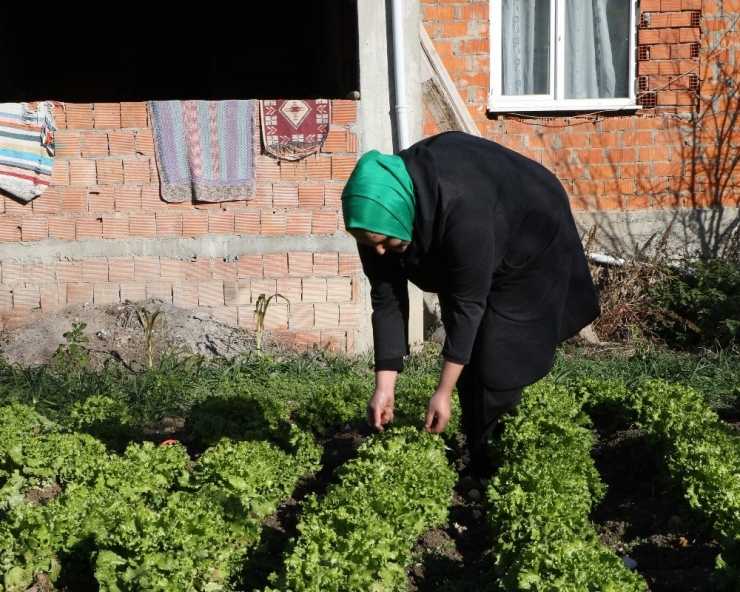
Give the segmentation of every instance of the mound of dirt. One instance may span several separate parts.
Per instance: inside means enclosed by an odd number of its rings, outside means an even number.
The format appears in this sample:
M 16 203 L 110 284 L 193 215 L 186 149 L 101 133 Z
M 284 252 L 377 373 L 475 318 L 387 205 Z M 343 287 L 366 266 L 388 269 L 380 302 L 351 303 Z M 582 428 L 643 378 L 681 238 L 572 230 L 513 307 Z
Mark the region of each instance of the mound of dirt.
M 70 343 L 64 334 L 72 331 L 75 323 L 85 325 L 83 332 L 89 341 L 79 344 L 86 349 L 92 368 L 99 368 L 110 358 L 135 366 L 148 363 L 150 348 L 154 359 L 169 353 L 180 352 L 208 357 L 219 356 L 229 357 L 254 350 L 256 345 L 255 332 L 219 321 L 203 310 L 184 309 L 154 299 L 141 303 L 133 303 L 101 305 L 87 304 L 72 305 L 51 315 L 37 316 L 24 325 L 0 331 L 0 354 L 7 363 L 28 366 L 51 365 L 58 347 Z M 262 346 L 266 350 L 287 349 L 288 345 L 280 343 L 265 333 Z

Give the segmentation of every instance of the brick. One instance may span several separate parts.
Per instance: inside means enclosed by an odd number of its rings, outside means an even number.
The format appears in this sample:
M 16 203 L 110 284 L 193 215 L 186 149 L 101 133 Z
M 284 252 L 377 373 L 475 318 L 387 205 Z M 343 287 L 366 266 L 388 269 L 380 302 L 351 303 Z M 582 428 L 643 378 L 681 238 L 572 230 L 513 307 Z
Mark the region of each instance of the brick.
M 32 211 L 34 215 L 49 214 L 61 213 L 61 193 L 57 188 L 51 187 L 42 192 L 42 194 L 31 201 Z
M 69 163 L 69 179 L 70 185 L 93 185 L 97 184 L 96 163 L 94 160 L 71 160 Z
M 164 211 L 155 213 L 156 235 L 158 237 L 179 237 L 183 236 L 183 223 L 182 214 L 179 212 L 174 212 Z
M 334 235 L 337 231 L 337 213 L 333 211 L 316 210 L 313 215 L 313 219 L 312 230 L 313 234 Z
M 301 252 L 296 251 L 287 253 L 288 265 L 287 274 L 291 276 L 309 276 L 313 274 L 313 255 L 311 252 L 299 251 Z
M 288 275 L 288 253 L 268 253 L 263 255 L 263 273 L 265 277 L 280 277 Z
M 40 284 L 56 282 L 56 278 L 53 264 L 35 263 L 28 264 L 28 282 L 36 284 Z
M 236 234 L 251 235 L 258 235 L 260 231 L 260 214 L 258 210 L 252 211 L 239 211 L 234 213 L 234 231 Z
M 155 184 L 141 185 L 141 198 L 142 210 L 157 210 L 164 211 L 177 208 L 184 209 L 186 205 L 189 207 L 189 204 L 169 204 L 162 199 L 160 195 L 159 185 Z
M 255 159 L 255 176 L 258 181 L 275 181 L 280 180 L 281 177 L 280 162 L 273 158 L 265 156 L 257 156 Z
M 27 265 L 16 262 L 15 261 L 5 260 L 2 264 L 2 284 L 12 284 L 23 283 L 29 281 L 29 269 Z
M 136 158 L 134 159 L 123 159 L 124 184 L 148 184 L 152 181 L 150 173 L 150 158 Z
M 188 262 L 186 270 L 186 279 L 189 280 L 200 280 L 199 281 L 212 279 L 212 263 L 209 257 L 197 257 Z
M 320 340 L 320 331 L 297 331 L 295 337 L 295 342 L 297 346 L 301 347 L 305 347 L 307 350 L 314 347 L 318 349 Z
M 44 285 L 39 287 L 40 305 L 43 311 L 53 312 L 61 308 L 60 299 L 60 291 L 57 285 L 51 284 L 53 285 Z
M 80 134 L 81 150 L 81 156 L 84 158 L 93 158 L 103 156 L 108 156 L 108 136 L 103 132 L 83 132 Z
M 353 123 L 357 121 L 357 102 L 349 100 L 332 100 L 331 105 L 332 112 L 331 115 L 331 123 L 335 125 L 344 125 Z
M 135 277 L 134 268 L 134 261 L 132 257 L 119 257 L 115 258 L 109 258 L 109 282 L 129 282 L 134 281 Z
M 430 21 L 449 21 L 455 19 L 455 8 L 451 6 L 430 5 L 430 6 L 423 7 L 423 21 L 427 22 Z
M 101 185 L 113 185 L 122 184 L 124 180 L 123 167 L 123 162 L 119 159 L 105 159 L 96 161 L 97 171 L 97 183 Z
M 339 275 L 353 277 L 359 275 L 362 271 L 362 266 L 359 257 L 356 253 L 338 253 L 338 271 Z
M 319 253 L 315 253 L 313 257 L 313 274 L 319 276 L 336 276 L 338 273 L 338 253 L 326 252 L 321 252 Z
M 82 154 L 82 142 L 80 132 L 75 132 L 60 130 L 54 133 L 54 158 L 79 158 Z
M 237 258 L 237 278 L 259 278 L 263 277 L 262 256 L 258 254 L 244 254 Z
M 310 302 L 325 303 L 327 300 L 327 283 L 326 279 L 310 278 L 305 278 L 302 280 L 303 284 L 302 302 Z
M 342 328 L 358 328 L 360 323 L 360 318 L 362 313 L 362 309 L 360 306 L 353 304 L 339 304 L 339 323 Z
M 159 282 L 149 282 L 145 284 L 146 294 L 146 299 L 158 299 L 167 304 L 171 304 L 173 299 L 173 289 L 171 283 L 158 281 Z M 157 309 L 153 307 L 155 311 Z
M 470 34 L 470 23 L 462 21 L 455 21 L 451 22 L 444 22 L 440 24 L 440 31 L 443 38 L 449 38 L 468 37 Z
M 29 309 L 35 309 L 40 308 L 40 293 L 39 286 L 26 284 L 22 286 L 15 286 L 13 289 L 13 307 L 16 309 L 20 308 Z
M 347 152 L 347 131 L 342 128 L 331 128 L 321 148 L 321 152 L 327 153 L 338 152 Z
M 294 161 L 283 161 L 280 165 L 280 179 L 284 181 L 305 181 L 307 178 L 307 163 L 305 159 L 304 160 Z
M 312 212 L 309 210 L 291 210 L 286 213 L 286 233 L 289 236 L 304 235 L 310 235 L 312 231 Z
M 212 276 L 214 279 L 227 280 L 237 280 L 237 266 L 235 261 L 229 261 L 223 258 L 214 258 L 212 264 Z
M 155 281 L 160 279 L 160 262 L 159 257 L 144 257 L 134 256 L 134 277 L 136 281 L 148 282 Z
M 235 212 L 227 210 L 220 210 L 216 211 L 210 211 L 208 214 L 208 229 L 209 233 L 220 234 L 233 234 L 235 227 Z
M 147 103 L 143 102 L 123 102 L 120 104 L 121 114 L 121 127 L 126 128 L 144 128 L 148 127 L 148 114 Z
M 108 270 L 108 260 L 105 258 L 89 258 L 81 261 L 81 281 L 86 282 L 105 282 L 109 281 Z
M 260 234 L 268 236 L 284 236 L 286 233 L 286 213 L 282 210 L 263 210 L 260 214 Z
M 50 181 L 50 185 L 52 186 L 69 185 L 69 165 L 68 161 L 60 160 L 58 158 L 53 161 L 52 170 L 52 175 Z
M 119 103 L 95 103 L 93 106 L 93 117 L 95 129 L 102 129 L 109 130 L 121 128 L 121 107 Z
M 116 186 L 114 190 L 115 210 L 119 212 L 131 211 L 132 212 L 139 212 L 142 210 L 141 193 L 141 188 L 136 186 Z
M 108 139 L 110 155 L 113 156 L 134 156 L 136 153 L 135 138 L 134 132 L 130 130 L 116 130 L 108 133 Z
M 641 210 L 650 209 L 651 205 L 651 198 L 647 196 L 627 196 L 625 204 L 625 209 L 629 211 L 636 210 Z
M 341 197 L 345 184 L 343 183 L 332 183 L 324 185 L 324 205 L 329 208 L 341 209 Z
M 455 72 L 467 71 L 471 69 L 471 66 L 467 57 L 463 56 L 454 55 L 452 56 L 442 56 L 442 62 L 444 67 L 451 75 Z
M 90 284 L 68 284 L 66 287 L 66 305 L 90 303 L 93 301 L 93 286 Z
M 222 323 L 233 326 L 238 326 L 238 310 L 236 306 L 227 306 L 225 307 L 219 307 L 211 310 L 211 314 L 213 318 Z
M 75 238 L 78 240 L 84 238 L 102 238 L 102 217 L 98 215 L 79 215 L 75 217 Z
M 251 288 L 250 283 L 238 280 L 235 285 L 234 289 L 235 293 L 236 305 L 239 306 L 251 306 Z
M 351 300 L 352 293 L 351 279 L 343 277 L 336 278 L 327 278 L 328 293 L 327 296 L 327 302 L 345 302 Z
M 287 208 L 298 207 L 299 203 L 299 186 L 294 183 L 287 184 L 283 183 L 275 183 L 272 188 L 272 203 L 274 207 L 283 208 Z
M 120 283 L 120 294 L 121 302 L 141 302 L 147 299 L 146 286 L 144 283 Z
M 300 278 L 287 278 L 283 277 L 276 280 L 277 283 L 276 288 L 278 294 L 280 294 L 286 298 L 291 302 L 291 313 L 293 310 L 293 303 L 301 303 L 302 289 L 302 283 Z
M 459 20 L 472 21 L 476 20 L 481 21 L 487 21 L 489 17 L 489 9 L 487 1 L 476 5 L 472 4 L 461 4 L 459 7 Z
M 49 218 L 48 222 L 49 226 L 49 237 L 60 240 L 75 240 L 75 220 L 73 216 L 54 216 Z
M 190 309 L 198 306 L 198 284 L 195 282 L 186 282 L 184 283 L 177 283 L 173 284 L 173 304 L 178 307 Z
M 26 216 L 21 219 L 21 240 L 30 242 L 35 241 L 41 241 L 48 238 L 48 218 L 39 216 Z
M 93 300 L 95 304 L 112 304 L 120 302 L 120 285 L 113 283 L 107 283 L 103 284 L 93 284 Z
M 313 304 L 291 304 L 290 311 L 290 315 L 288 321 L 289 328 L 294 329 L 312 329 L 315 325 L 315 313 Z
M 66 119 L 66 125 L 67 129 L 82 129 L 89 130 L 93 129 L 93 108 L 92 104 L 68 103 L 65 105 Z
M 129 231 L 131 237 L 144 238 L 154 238 L 156 235 L 156 223 L 155 214 L 151 213 L 140 213 L 132 212 L 129 216 Z
M 208 233 L 208 212 L 192 211 L 184 211 L 182 214 L 182 236 L 192 238 L 203 236 Z
M 331 167 L 331 178 L 335 180 L 348 180 L 357 163 L 357 158 L 354 154 L 346 155 L 335 154 L 331 156 L 332 169 Z
M 181 282 L 186 280 L 187 266 L 185 261 L 181 260 L 166 258 L 160 258 L 160 277 L 162 281 L 173 282 Z
M 327 181 L 332 179 L 332 165 L 333 161 L 330 156 L 326 155 L 327 156 L 320 156 L 310 157 L 306 161 L 306 165 L 305 176 L 308 181 Z
M 619 210 L 623 209 L 622 201 L 622 197 L 610 196 L 602 196 L 594 199 L 594 204 L 595 210 L 600 211 L 608 211 Z
M 224 306 L 224 295 L 223 280 L 206 280 L 198 283 L 198 302 L 199 306 Z
M 277 283 L 275 279 L 259 279 L 251 282 L 250 285 L 251 302 L 256 303 L 260 295 L 264 294 L 267 297 L 274 295 L 277 291 Z
M 135 150 L 136 154 L 150 156 L 155 156 L 155 147 L 153 133 L 151 129 L 142 129 L 135 132 Z

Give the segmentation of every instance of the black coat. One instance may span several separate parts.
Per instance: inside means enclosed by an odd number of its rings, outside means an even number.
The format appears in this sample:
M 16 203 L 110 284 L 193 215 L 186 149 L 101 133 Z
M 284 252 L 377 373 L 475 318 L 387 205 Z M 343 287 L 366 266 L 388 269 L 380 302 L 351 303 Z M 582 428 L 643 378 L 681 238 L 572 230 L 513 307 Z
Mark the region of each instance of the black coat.
M 399 153 L 413 181 L 417 203 L 412 243 L 404 254 L 389 252 L 380 257 L 370 246 L 358 245 L 360 257 L 371 287 L 376 368 L 402 368 L 401 359 L 408 351 L 408 302 L 407 279 L 424 291 L 438 293 L 446 336 L 443 358 L 466 365 L 474 359 L 476 367 L 484 369 L 483 384 L 489 390 L 515 389 L 537 381 L 549 371 L 557 344 L 581 330 L 599 315 L 599 303 L 565 191 L 556 177 L 543 166 L 494 142 L 459 132 L 447 132 L 421 141 Z

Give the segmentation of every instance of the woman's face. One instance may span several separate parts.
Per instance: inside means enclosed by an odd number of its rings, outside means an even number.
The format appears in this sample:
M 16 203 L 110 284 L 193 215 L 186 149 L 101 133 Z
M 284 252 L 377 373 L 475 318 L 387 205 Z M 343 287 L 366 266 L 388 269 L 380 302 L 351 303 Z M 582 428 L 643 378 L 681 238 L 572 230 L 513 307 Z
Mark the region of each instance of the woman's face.
M 407 249 L 409 242 L 396 238 L 381 234 L 359 229 L 350 229 L 348 232 L 356 239 L 358 243 L 372 247 L 379 255 L 383 255 L 387 251 L 391 251 L 401 253 Z

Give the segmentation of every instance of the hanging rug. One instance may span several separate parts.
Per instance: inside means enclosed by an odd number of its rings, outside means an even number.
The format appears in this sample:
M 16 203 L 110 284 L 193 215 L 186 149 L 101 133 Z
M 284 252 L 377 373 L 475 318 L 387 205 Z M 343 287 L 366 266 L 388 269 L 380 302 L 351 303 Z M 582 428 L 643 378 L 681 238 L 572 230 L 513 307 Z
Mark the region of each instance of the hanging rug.
M 266 152 L 275 158 L 291 161 L 299 160 L 319 151 L 328 134 L 331 117 L 331 102 L 326 99 L 304 100 L 273 99 L 260 101 L 260 112 L 263 144 Z
M 203 202 L 221 202 L 253 199 L 255 184 L 254 157 L 254 102 L 250 100 L 204 101 L 150 101 L 150 108 L 161 197 L 168 202 L 178 203 L 188 200 Z
M 0 190 L 27 202 L 42 194 L 50 184 L 52 173 L 54 149 L 54 132 L 56 128 L 52 112 L 55 103 L 49 101 L 39 103 L 34 107 L 30 107 L 28 103 L 0 103 Z

